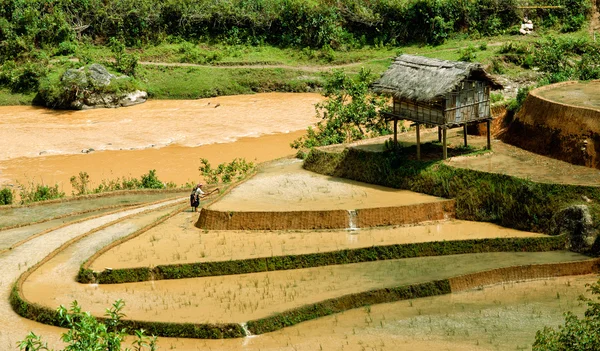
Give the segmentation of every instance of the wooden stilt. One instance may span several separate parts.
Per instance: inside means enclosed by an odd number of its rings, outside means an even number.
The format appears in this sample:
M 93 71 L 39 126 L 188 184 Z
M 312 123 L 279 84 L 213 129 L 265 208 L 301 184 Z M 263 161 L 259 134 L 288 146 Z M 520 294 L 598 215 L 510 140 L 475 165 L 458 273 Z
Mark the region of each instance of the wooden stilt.
M 466 147 L 468 146 L 467 137 L 467 124 L 465 123 L 463 127 L 464 144 L 465 148 Z
M 441 127 L 438 126 L 438 142 L 440 142 L 441 144 L 442 140 L 442 131 Z
M 398 120 L 396 119 L 394 119 L 394 149 L 397 149 L 398 145 L 397 140 L 397 124 Z
M 418 122 L 416 125 L 416 129 L 417 147 L 417 160 L 421 160 L 421 155 L 420 138 L 420 125 Z
M 443 155 L 443 160 L 446 160 L 447 158 L 447 129 L 445 128 L 442 129 L 442 133 Z
M 491 121 L 489 120 L 487 120 L 487 149 L 490 150 L 491 150 Z

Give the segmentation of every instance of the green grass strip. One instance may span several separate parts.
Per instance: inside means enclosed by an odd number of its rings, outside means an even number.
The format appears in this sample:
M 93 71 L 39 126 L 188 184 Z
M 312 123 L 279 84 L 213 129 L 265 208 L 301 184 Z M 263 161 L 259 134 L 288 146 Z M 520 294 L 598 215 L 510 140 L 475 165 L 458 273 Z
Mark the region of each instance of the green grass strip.
M 241 325 L 236 323 L 216 324 L 173 323 L 163 322 L 142 321 L 130 320 L 122 320 L 120 327 L 132 330 L 144 329 L 147 334 L 163 337 L 175 337 L 205 339 L 218 339 L 244 337 L 245 333 Z M 17 285 L 15 285 L 12 290 L 10 296 L 10 303 L 14 311 L 22 317 L 38 322 L 49 325 L 58 326 L 63 326 L 61 320 L 57 311 L 37 304 L 29 303 L 22 298 Z M 96 318 L 103 323 L 108 319 L 103 318 Z
M 356 308 L 368 306 L 376 304 L 392 302 L 409 299 L 447 294 L 451 293 L 449 280 L 445 279 L 430 282 L 392 288 L 385 288 L 347 295 L 304 306 L 261 319 L 250 321 L 247 324 L 248 329 L 254 334 L 261 334 L 271 332 L 303 322 Z
M 145 267 L 107 270 L 100 272 L 95 272 L 89 269 L 80 268 L 77 278 L 77 282 L 84 283 L 115 284 L 153 280 L 176 279 L 241 274 L 282 270 L 287 270 L 385 260 L 433 256 L 495 252 L 538 252 L 564 250 L 565 246 L 565 236 L 548 236 L 546 237 L 520 238 L 496 238 L 430 242 L 376 246 L 317 253 L 268 257 L 227 261 L 193 263 L 170 265 L 160 265 L 153 268 Z

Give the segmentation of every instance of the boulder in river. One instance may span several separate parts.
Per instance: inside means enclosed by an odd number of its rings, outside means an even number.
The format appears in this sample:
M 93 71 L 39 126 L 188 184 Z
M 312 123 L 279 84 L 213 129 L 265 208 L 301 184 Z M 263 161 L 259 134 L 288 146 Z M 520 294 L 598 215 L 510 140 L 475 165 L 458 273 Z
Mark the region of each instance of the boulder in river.
M 117 76 L 109 72 L 102 64 L 92 64 L 76 69 L 69 69 L 63 74 L 58 82 L 51 83 L 41 88 L 35 101 L 45 106 L 53 108 L 72 109 L 78 110 L 96 108 L 113 108 L 130 106 L 145 102 L 148 97 L 147 93 L 138 88 L 138 84 L 133 78 L 126 76 Z

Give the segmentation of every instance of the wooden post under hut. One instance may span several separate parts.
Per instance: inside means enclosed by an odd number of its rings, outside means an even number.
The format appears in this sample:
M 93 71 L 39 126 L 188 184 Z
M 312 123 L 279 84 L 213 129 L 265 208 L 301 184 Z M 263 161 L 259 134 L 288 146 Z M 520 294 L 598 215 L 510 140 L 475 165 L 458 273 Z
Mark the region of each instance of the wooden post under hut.
M 486 122 L 487 130 L 487 149 L 490 150 L 491 150 L 491 120 L 488 119 Z
M 420 138 L 420 125 L 418 122 L 416 125 L 416 130 L 417 148 L 417 160 L 421 160 L 421 155 Z
M 447 129 L 463 126 L 464 143 L 467 147 L 467 125 L 487 121 L 488 129 L 488 148 L 491 148 L 490 122 L 491 118 L 490 105 L 490 90 L 503 87 L 477 63 L 457 62 L 410 55 L 400 55 L 392 64 L 379 80 L 372 84 L 372 90 L 377 93 L 390 94 L 393 98 L 392 111 L 380 113 L 385 119 L 394 121 L 394 142 L 397 146 L 397 120 L 409 120 L 416 123 L 417 153 L 417 159 L 421 159 L 420 136 L 420 125 L 438 126 L 438 141 L 442 142 L 443 154 L 443 159 L 447 159 Z

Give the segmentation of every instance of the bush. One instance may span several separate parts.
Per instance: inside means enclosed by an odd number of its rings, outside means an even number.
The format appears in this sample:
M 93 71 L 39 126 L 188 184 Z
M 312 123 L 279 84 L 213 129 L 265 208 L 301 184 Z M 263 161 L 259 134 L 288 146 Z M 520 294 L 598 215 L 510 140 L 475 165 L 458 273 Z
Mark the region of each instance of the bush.
M 55 55 L 61 55 L 65 56 L 74 54 L 77 50 L 78 46 L 76 42 L 68 41 L 64 41 L 59 44 L 57 49 L 55 53 Z
M 122 327 L 122 318 L 126 316 L 122 311 L 125 304 L 122 300 L 117 300 L 110 309 L 107 309 L 105 315 L 106 319 L 104 324 L 99 321 L 89 313 L 82 311 L 76 300 L 74 301 L 69 309 L 61 305 L 57 312 L 61 325 L 70 329 L 62 335 L 62 341 L 66 342 L 68 346 L 64 350 L 66 351 L 83 350 L 104 350 L 117 351 L 121 350 L 121 343 L 124 341 L 127 329 Z M 146 337 L 144 329 L 133 331 L 135 337 L 132 343 L 136 351 L 146 350 L 153 351 L 157 350 L 156 337 Z M 17 343 L 19 350 L 34 351 L 48 350 L 47 344 L 43 342 L 40 336 L 30 332 L 25 339 Z
M 32 92 L 36 91 L 40 85 L 41 80 L 47 76 L 48 70 L 45 63 L 32 62 L 22 63 L 17 63 L 14 61 L 6 61 L 2 66 L 0 73 L 0 82 L 9 87 L 14 92 Z
M 521 108 L 529 93 L 529 91 L 533 89 L 533 88 L 534 87 L 531 86 L 527 87 L 519 88 L 515 99 L 511 100 L 507 107 L 507 110 L 513 113 L 517 113 Z
M 148 174 L 143 174 L 141 177 L 140 182 L 141 188 L 150 189 L 160 189 L 165 188 L 165 186 L 162 181 L 160 181 L 156 175 L 156 170 L 149 170 Z
M 21 185 L 21 189 L 20 193 L 21 203 L 24 204 L 35 202 L 64 198 L 65 197 L 65 193 L 59 190 L 59 185 L 50 186 L 42 184 L 35 184 L 31 183 L 27 186 Z
M 580 304 L 584 301 L 587 305 L 587 309 L 582 318 L 578 318 L 574 313 L 569 311 L 565 313 L 565 323 L 556 330 L 550 327 L 546 327 L 542 330 L 537 331 L 535 341 L 532 346 L 533 351 L 558 350 L 572 350 L 591 351 L 600 349 L 600 329 L 599 325 L 600 319 L 600 303 L 582 295 L 578 299 Z M 598 299 L 600 299 L 600 280 L 590 286 L 588 290 Z
M 469 45 L 468 47 L 463 49 L 459 49 L 458 54 L 459 52 L 459 61 L 470 62 L 472 62 L 476 60 L 476 54 L 477 50 L 473 45 Z
M 207 159 L 201 158 L 201 165 L 199 169 L 203 177 L 208 184 L 216 184 L 220 182 L 223 183 L 229 183 L 235 180 L 241 180 L 254 169 L 255 166 L 253 162 L 248 162 L 244 159 L 240 159 L 236 158 L 229 163 L 221 163 L 214 170 Z
M 78 176 L 73 176 L 70 178 L 70 182 L 72 186 L 73 190 L 73 195 L 83 195 L 88 193 L 89 191 L 88 186 L 89 188 L 89 176 L 87 172 L 79 172 Z
M 139 57 L 136 55 L 127 53 L 126 50 L 125 44 L 115 38 L 110 38 L 109 47 L 114 56 L 115 61 L 114 65 L 114 69 L 126 75 L 131 77 L 135 77 L 137 72 L 136 71 L 138 65 Z
M 7 188 L 4 188 L 0 189 L 0 205 L 9 205 L 13 203 L 13 192 L 11 189 Z

